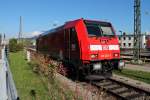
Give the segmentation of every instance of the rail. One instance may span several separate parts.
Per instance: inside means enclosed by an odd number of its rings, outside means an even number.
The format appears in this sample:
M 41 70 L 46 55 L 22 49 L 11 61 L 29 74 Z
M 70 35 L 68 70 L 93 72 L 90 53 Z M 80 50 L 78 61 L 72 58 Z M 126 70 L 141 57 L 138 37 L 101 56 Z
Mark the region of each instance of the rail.
M 92 82 L 92 85 L 96 86 L 96 87 L 104 89 L 107 93 L 111 94 L 116 97 L 118 98 L 116 99 L 127 100 L 132 100 L 130 99 L 135 100 L 150 100 L 150 92 L 137 87 L 132 86 L 122 82 L 109 78 L 110 79 L 106 79 L 99 82 Z
M 1 51 L 1 58 L 0 63 L 1 61 L 0 66 L 0 92 L 1 90 L 0 95 L 0 100 L 19 100 L 19 98 L 16 88 L 12 75 L 11 71 L 10 70 L 9 63 L 6 55 L 7 53 L 7 48 L 4 47 L 6 46 L 4 46 Z

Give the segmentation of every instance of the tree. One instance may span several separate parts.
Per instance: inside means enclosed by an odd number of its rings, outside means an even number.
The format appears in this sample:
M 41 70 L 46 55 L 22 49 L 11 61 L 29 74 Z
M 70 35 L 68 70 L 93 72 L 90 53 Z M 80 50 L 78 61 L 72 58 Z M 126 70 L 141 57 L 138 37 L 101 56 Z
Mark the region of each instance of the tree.
M 12 38 L 14 39 L 10 39 L 9 44 L 9 48 L 10 52 L 16 52 L 22 50 L 23 50 L 23 43 L 19 43 L 18 44 L 17 39 Z

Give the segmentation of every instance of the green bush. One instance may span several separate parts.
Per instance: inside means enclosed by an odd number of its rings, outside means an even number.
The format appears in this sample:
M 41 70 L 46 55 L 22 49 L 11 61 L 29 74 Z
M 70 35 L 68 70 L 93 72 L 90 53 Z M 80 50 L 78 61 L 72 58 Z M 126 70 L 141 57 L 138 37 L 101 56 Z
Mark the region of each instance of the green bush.
M 10 39 L 9 44 L 9 48 L 10 52 L 15 52 L 23 50 L 24 45 L 23 44 L 23 43 L 17 41 L 17 39 Z

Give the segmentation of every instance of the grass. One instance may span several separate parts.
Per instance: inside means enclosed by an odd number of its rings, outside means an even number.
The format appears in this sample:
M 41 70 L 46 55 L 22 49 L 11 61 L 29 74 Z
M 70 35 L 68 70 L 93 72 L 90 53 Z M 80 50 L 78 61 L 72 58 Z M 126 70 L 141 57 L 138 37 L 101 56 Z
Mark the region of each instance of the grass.
M 32 100 L 35 98 L 31 95 L 31 91 L 34 90 L 36 93 L 39 99 L 40 100 L 49 100 L 50 98 L 50 96 L 48 94 L 48 90 L 46 84 L 45 85 L 41 79 L 42 77 L 34 73 L 33 72 L 32 70 L 27 63 L 25 59 L 24 52 L 18 52 L 16 53 L 10 53 L 10 58 L 9 56 L 10 61 L 10 65 L 14 80 L 15 80 L 16 85 L 18 92 L 19 95 L 21 100 Z
M 131 78 L 137 80 L 150 84 L 150 72 L 138 71 L 126 69 L 124 69 L 120 72 L 121 71 L 116 71 L 115 69 L 114 73 L 120 75 Z
M 29 65 L 25 59 L 24 52 L 22 51 L 20 52 L 14 53 L 10 53 L 9 59 L 10 63 L 10 66 L 13 76 L 17 89 L 19 96 L 21 100 L 72 100 L 73 95 L 72 94 L 69 90 L 64 92 L 59 86 L 59 82 L 54 82 L 58 84 L 49 84 L 49 80 L 46 77 L 33 72 L 33 70 L 31 66 L 29 66 Z M 36 92 L 36 98 L 34 96 Z M 37 97 L 39 99 L 36 99 Z M 64 98 L 66 99 L 61 99 Z

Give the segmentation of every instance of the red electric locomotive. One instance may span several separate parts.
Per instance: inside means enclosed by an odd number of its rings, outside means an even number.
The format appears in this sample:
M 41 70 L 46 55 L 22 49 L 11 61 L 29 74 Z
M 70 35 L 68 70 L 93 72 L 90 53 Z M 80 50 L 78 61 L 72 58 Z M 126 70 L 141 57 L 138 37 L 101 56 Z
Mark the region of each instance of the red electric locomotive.
M 83 74 L 87 76 L 88 75 L 107 75 L 107 73 L 112 73 L 110 72 L 114 69 L 121 69 L 124 64 L 120 59 L 120 50 L 119 46 L 118 39 L 114 30 L 111 23 L 102 21 L 97 21 L 81 19 L 77 19 L 79 20 L 70 21 L 65 23 L 64 25 L 46 32 L 40 35 L 37 39 L 37 51 L 51 55 L 51 56 L 61 60 L 66 61 L 73 65 L 72 69 L 76 70 L 74 71 L 79 71 Z

